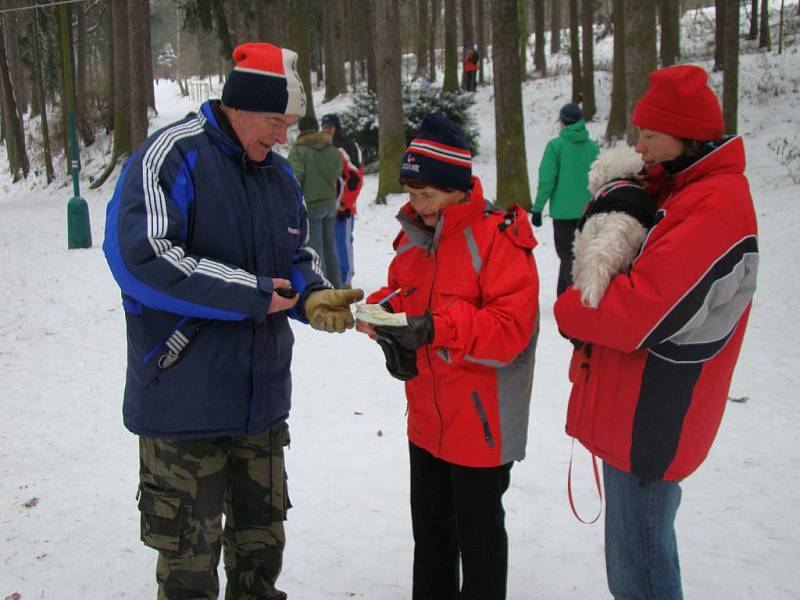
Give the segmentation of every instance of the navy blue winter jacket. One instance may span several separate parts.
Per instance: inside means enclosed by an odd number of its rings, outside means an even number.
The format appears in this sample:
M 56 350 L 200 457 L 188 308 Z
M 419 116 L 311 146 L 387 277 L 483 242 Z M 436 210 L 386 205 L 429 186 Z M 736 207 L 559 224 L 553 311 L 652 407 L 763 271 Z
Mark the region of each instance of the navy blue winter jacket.
M 138 435 L 162 438 L 198 438 L 225 435 L 256 435 L 289 416 L 291 385 L 290 365 L 294 340 L 287 316 L 305 320 L 301 307 L 308 292 L 330 286 L 321 276 L 318 256 L 307 247 L 308 223 L 302 195 L 288 162 L 272 151 L 262 163 L 250 163 L 240 145 L 223 130 L 209 102 L 199 112 L 154 134 L 128 159 L 107 209 L 104 251 L 112 273 L 121 289 L 127 325 L 128 361 L 123 411 L 125 427 Z M 273 276 L 290 279 L 302 298 L 289 316 L 284 312 L 268 315 Z

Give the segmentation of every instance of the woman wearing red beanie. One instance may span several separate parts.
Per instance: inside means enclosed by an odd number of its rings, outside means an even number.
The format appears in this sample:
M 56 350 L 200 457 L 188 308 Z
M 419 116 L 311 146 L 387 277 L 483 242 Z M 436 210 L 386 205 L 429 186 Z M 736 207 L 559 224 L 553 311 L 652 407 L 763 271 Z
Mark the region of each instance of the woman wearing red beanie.
M 584 343 L 575 353 L 569 374 L 573 383 L 567 418 L 567 432 L 603 461 L 606 500 L 605 531 L 606 564 L 609 587 L 615 599 L 679 600 L 683 597 L 674 522 L 681 498 L 680 481 L 694 472 L 706 458 L 721 422 L 733 371 L 740 351 L 755 287 L 758 258 L 756 216 L 744 173 L 745 159 L 741 137 L 723 137 L 724 124 L 719 102 L 708 85 L 706 72 L 695 65 L 682 65 L 651 72 L 649 88 L 635 108 L 631 122 L 640 130 L 636 148 L 645 163 L 644 180 L 660 206 L 654 224 L 629 272 L 614 277 L 596 309 L 582 305 L 579 291 L 570 287 L 556 302 L 555 315 L 561 332 Z

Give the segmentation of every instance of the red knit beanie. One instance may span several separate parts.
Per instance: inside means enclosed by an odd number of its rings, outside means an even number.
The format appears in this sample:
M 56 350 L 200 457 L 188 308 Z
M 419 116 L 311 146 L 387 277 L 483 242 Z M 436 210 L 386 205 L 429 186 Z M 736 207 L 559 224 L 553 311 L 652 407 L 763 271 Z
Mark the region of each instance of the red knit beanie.
M 715 140 L 722 136 L 724 129 L 724 122 L 721 108 L 718 99 L 707 83 L 707 74 L 705 70 L 695 65 L 677 65 L 654 71 L 649 74 L 649 87 L 634 109 L 631 123 L 638 127 L 668 134 L 680 138 L 702 141 Z

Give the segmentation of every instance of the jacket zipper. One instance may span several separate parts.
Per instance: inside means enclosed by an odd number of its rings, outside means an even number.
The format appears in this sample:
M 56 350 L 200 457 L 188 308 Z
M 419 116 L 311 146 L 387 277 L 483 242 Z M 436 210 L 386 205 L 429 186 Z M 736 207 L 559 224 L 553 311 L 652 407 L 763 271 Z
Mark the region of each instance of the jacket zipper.
M 438 447 L 440 456 L 442 451 L 444 432 L 444 422 L 438 402 L 436 390 L 436 380 L 433 369 L 433 365 L 430 354 L 431 349 L 429 344 L 425 346 L 425 353 L 429 369 L 432 375 L 432 384 L 433 400 L 436 411 L 439 418 L 440 430 L 439 442 Z M 431 310 L 431 305 L 434 283 L 438 266 L 438 262 L 436 254 L 430 249 L 429 254 L 434 262 L 433 274 L 431 281 L 426 309 Z
M 484 408 L 477 391 L 471 391 L 471 399 L 474 407 L 482 423 L 483 427 L 485 440 L 490 448 L 494 448 L 495 444 L 489 425 Z

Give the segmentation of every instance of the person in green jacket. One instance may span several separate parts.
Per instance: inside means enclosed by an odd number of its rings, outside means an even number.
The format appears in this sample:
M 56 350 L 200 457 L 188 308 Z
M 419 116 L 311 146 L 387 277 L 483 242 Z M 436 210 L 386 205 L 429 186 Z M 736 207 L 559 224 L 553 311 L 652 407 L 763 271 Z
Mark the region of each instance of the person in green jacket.
M 591 165 L 598 153 L 598 145 L 589 137 L 580 106 L 573 103 L 567 103 L 559 111 L 560 132 L 558 136 L 548 142 L 540 165 L 537 194 L 532 210 L 532 224 L 536 227 L 542 226 L 542 212 L 546 203 L 550 201 L 550 215 L 553 220 L 554 242 L 560 265 L 557 287 L 558 296 L 572 283 L 572 246 L 575 230 L 591 196 L 588 190 L 588 175 Z
M 339 152 L 332 144 L 331 136 L 318 130 L 318 123 L 314 116 L 307 115 L 298 119 L 299 135 L 288 156 L 288 161 L 292 167 L 302 190 L 306 202 L 309 222 L 309 246 L 319 254 L 324 275 L 336 289 L 341 287 L 341 271 L 335 241 L 335 224 L 338 202 L 336 182 L 342 173 L 343 165 Z

